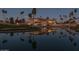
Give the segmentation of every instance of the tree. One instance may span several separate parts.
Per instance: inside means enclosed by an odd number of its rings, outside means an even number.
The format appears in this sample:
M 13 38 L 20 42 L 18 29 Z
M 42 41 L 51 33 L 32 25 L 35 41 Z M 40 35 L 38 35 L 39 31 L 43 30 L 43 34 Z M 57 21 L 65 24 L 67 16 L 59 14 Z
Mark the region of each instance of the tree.
M 62 15 L 59 15 L 59 17 L 63 24 L 63 20 L 64 20 Z
M 76 17 L 77 9 L 74 9 L 74 14 L 73 19 L 77 20 L 75 19 L 78 19 Z
M 10 23 L 13 24 L 14 24 L 14 20 L 13 17 L 10 17 Z
M 5 18 L 6 16 L 5 15 L 7 14 L 7 10 L 2 9 L 3 19 L 7 19 Z
M 32 14 L 30 12 L 28 15 L 29 18 L 32 18 Z
M 21 11 L 20 13 L 21 15 L 24 14 L 24 11 Z
M 22 19 L 24 15 L 24 11 L 21 11 L 20 14 L 21 19 Z
M 36 8 L 33 8 L 32 11 L 32 15 L 34 19 L 36 15 Z
M 74 13 L 77 13 L 77 9 L 74 9 Z
M 69 17 L 72 17 L 74 15 L 73 11 L 69 13 Z
M 46 17 L 46 19 L 49 19 L 49 17 Z

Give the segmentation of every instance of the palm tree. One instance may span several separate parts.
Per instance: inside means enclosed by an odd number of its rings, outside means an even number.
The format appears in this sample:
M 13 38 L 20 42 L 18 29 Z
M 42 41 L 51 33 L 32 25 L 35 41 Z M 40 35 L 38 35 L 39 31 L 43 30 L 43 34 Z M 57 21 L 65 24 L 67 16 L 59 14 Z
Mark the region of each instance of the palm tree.
M 39 17 L 42 18 L 42 16 Z
M 74 15 L 73 19 L 78 19 L 76 17 L 77 9 L 74 9 L 73 13 L 74 11 Z
M 5 15 L 7 14 L 7 10 L 2 9 L 3 18 L 4 20 L 6 16 Z
M 74 9 L 74 13 L 77 13 L 77 9 Z
M 32 18 L 32 14 L 30 12 L 28 15 L 29 18 Z
M 46 19 L 49 19 L 49 17 L 46 17 Z
M 71 17 L 75 14 L 74 13 L 72 10 L 69 14 L 69 17 Z
M 63 22 L 64 19 L 63 19 L 62 15 L 59 15 L 61 21 Z
M 21 11 L 20 14 L 21 19 L 24 19 L 22 18 L 24 15 L 24 11 Z
M 77 18 L 76 17 L 77 9 L 75 9 L 69 13 L 69 19 L 71 19 L 75 21 Z
M 14 24 L 14 18 L 12 17 L 9 18 L 11 24 Z
M 33 8 L 32 11 L 32 15 L 34 19 L 36 15 L 36 8 Z

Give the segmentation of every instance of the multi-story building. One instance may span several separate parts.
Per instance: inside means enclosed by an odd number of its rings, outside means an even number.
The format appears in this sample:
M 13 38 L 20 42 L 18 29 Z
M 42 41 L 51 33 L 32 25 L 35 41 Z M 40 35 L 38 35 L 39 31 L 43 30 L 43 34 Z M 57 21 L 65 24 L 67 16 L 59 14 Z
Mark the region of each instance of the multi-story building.
M 30 19 L 26 21 L 27 25 L 30 25 L 39 26 L 37 25 L 42 26 L 51 26 L 57 23 L 56 22 L 56 21 L 52 19 L 48 19 L 40 18 L 33 18 L 35 19 L 30 18 Z

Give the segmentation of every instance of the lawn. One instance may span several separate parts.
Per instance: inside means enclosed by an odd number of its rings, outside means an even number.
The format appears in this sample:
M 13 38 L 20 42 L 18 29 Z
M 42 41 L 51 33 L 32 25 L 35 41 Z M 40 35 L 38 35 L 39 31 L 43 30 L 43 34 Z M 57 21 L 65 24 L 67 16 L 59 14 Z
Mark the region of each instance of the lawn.
M 18 29 L 22 30 L 21 29 L 33 31 L 36 30 L 40 30 L 40 28 L 38 27 L 36 27 L 24 24 L 19 25 L 13 24 L 0 24 L 0 30 L 5 30 L 3 29 L 8 30 L 6 29 L 11 30 L 20 30 Z

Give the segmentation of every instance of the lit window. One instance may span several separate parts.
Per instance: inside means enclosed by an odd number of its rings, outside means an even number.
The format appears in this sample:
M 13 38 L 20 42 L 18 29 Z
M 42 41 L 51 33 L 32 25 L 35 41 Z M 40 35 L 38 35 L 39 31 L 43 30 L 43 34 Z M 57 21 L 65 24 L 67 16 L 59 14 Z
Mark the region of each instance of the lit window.
M 48 23 L 52 23 L 52 21 L 48 21 Z

